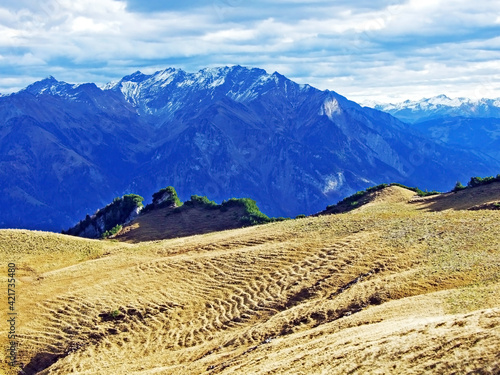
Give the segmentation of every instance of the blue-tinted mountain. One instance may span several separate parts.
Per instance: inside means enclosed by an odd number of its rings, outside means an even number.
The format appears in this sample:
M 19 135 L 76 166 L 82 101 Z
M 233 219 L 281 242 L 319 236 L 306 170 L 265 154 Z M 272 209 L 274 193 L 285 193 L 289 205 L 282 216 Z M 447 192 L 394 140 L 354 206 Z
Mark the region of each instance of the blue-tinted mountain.
M 461 147 L 478 152 L 484 153 L 500 161 L 500 99 L 483 99 L 475 100 L 464 98 L 451 99 L 444 95 L 435 97 L 418 101 L 407 101 L 396 104 L 378 104 L 373 107 L 384 111 L 404 121 L 413 124 L 413 128 L 434 140 L 452 147 Z
M 175 186 L 181 200 L 187 200 L 192 194 L 207 195 L 218 202 L 233 197 L 249 197 L 256 200 L 262 211 L 271 216 L 292 216 L 315 213 L 357 190 L 382 182 L 397 182 L 429 189 L 450 189 L 457 179 L 467 180 L 471 175 L 487 175 L 499 173 L 499 161 L 481 154 L 439 144 L 388 114 L 361 106 L 332 91 L 321 91 L 308 85 L 300 85 L 277 73 L 269 74 L 262 70 L 236 66 L 205 69 L 193 74 L 172 68 L 149 75 L 138 72 L 100 88 L 92 84 L 72 85 L 50 78 L 36 83 L 17 93 L 0 97 L 0 174 L 1 204 L 5 209 L 0 214 L 0 225 L 55 230 L 66 229 L 118 196 L 134 192 L 147 197 L 164 186 Z
M 26 227 L 32 229 L 58 229 L 74 222 L 76 212 L 81 216 L 94 211 L 98 202 L 109 202 L 110 194 L 117 196 L 129 185 L 130 170 L 149 160 L 145 154 L 150 151 L 143 142 L 145 137 L 149 138 L 148 127 L 141 124 L 133 107 L 127 104 L 120 95 L 104 92 L 93 84 L 73 86 L 49 78 L 30 86 L 21 92 L 0 98 L 0 183 L 2 210 L 0 214 L 0 226 L 5 227 Z
M 443 117 L 436 119 L 415 123 L 414 128 L 438 142 L 454 147 L 454 146 L 466 148 L 472 151 L 484 153 L 500 161 L 500 118 L 478 118 L 456 117 Z

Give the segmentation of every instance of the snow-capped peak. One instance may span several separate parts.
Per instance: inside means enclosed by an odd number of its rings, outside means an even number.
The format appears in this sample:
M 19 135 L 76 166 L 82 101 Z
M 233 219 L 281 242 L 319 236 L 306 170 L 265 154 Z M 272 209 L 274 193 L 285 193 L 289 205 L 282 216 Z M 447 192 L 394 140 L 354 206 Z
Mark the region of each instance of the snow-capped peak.
M 35 95 L 45 94 L 58 95 L 63 95 L 67 94 L 68 89 L 72 88 L 74 86 L 65 82 L 56 80 L 53 76 L 49 76 L 41 81 L 38 81 L 30 85 L 21 91 L 25 91 Z
M 398 118 L 404 121 L 411 122 L 421 121 L 441 117 L 451 116 L 474 117 L 500 117 L 500 99 L 488 99 L 484 98 L 478 99 L 473 99 L 461 97 L 451 98 L 443 94 L 433 97 L 414 101 L 408 100 L 399 103 L 377 104 L 372 105 L 373 108 L 389 113 Z
M 194 73 L 188 73 L 180 69 L 169 68 L 147 75 L 138 71 L 123 78 L 119 81 L 102 86 L 103 90 L 112 90 L 121 92 L 127 101 L 137 107 L 139 113 L 152 114 L 162 113 L 167 117 L 172 116 L 174 112 L 188 101 L 197 100 L 198 103 L 225 96 L 237 101 L 249 101 L 261 94 L 285 82 L 286 89 L 296 85 L 296 91 L 309 89 L 310 85 L 301 87 L 277 73 L 269 74 L 264 70 L 255 68 L 248 68 L 237 65 L 229 67 L 211 67 L 202 69 Z

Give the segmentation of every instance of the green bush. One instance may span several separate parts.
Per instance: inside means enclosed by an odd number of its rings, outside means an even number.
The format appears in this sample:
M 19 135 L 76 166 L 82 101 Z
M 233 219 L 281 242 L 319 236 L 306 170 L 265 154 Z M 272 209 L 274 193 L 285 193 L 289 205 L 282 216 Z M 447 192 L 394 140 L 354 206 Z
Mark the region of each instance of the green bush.
M 428 190 L 423 191 L 417 188 L 416 187 L 416 191 L 417 195 L 422 197 L 436 195 L 437 195 L 441 193 L 434 190 L 435 191 L 426 191 Z
M 499 182 L 500 180 L 500 174 L 495 177 L 492 176 L 488 177 L 480 178 L 482 177 L 472 177 L 468 183 L 468 187 L 475 187 L 488 184 L 494 182 Z
M 359 200 L 368 194 L 371 193 L 381 190 L 389 186 L 389 184 L 381 184 L 370 187 L 369 186 L 366 190 L 362 190 L 357 192 L 352 195 L 345 198 L 337 204 L 343 203 L 347 203 L 351 205 L 352 206 L 356 206 L 359 204 Z M 335 207 L 337 205 L 329 205 L 331 206 L 327 206 L 327 209 Z
M 400 187 L 416 192 L 419 190 L 417 187 L 410 187 L 403 184 L 397 183 L 391 183 L 390 186 L 396 186 Z
M 387 184 L 383 183 L 385 184 L 380 184 L 372 187 L 368 187 L 366 190 L 367 193 L 378 191 L 383 189 L 389 186 L 389 184 Z
M 358 201 L 361 198 L 367 194 L 368 194 L 366 191 L 362 190 L 355 193 L 354 194 L 343 199 L 340 203 L 350 203 Z
M 462 190 L 467 188 L 467 187 L 463 185 L 460 181 L 457 181 L 452 191 L 455 192 Z
M 266 215 L 261 212 L 260 211 L 256 204 L 256 201 L 248 198 L 232 198 L 221 203 L 221 207 L 227 207 L 225 208 L 234 207 L 243 207 L 245 211 L 245 215 L 240 218 L 240 222 L 246 225 L 253 225 L 266 223 L 274 221 Z
M 125 207 L 123 208 L 129 208 L 133 209 L 137 207 L 141 209 L 144 205 L 143 204 L 144 198 L 141 196 L 134 194 L 123 195 L 122 199 L 124 203 Z
M 296 216 L 295 219 L 297 219 L 306 218 L 306 215 L 302 214 L 300 214 Z
M 292 220 L 288 217 L 274 217 L 269 219 L 273 222 L 279 222 L 288 220 Z
M 219 205 L 215 202 L 210 200 L 205 196 L 192 195 L 190 200 L 185 202 L 184 201 L 184 205 L 189 206 L 199 206 L 207 208 L 213 208 L 211 209 L 219 208 Z
M 391 183 L 390 186 L 398 186 L 415 192 L 418 196 L 423 196 L 421 197 L 435 195 L 442 194 L 439 192 L 434 190 L 432 191 L 426 191 L 428 190 L 423 191 L 417 187 L 411 187 L 398 183 Z
M 108 231 L 118 225 L 123 224 L 130 215 L 135 209 L 143 207 L 143 203 L 144 198 L 138 195 L 134 194 L 124 195 L 122 198 L 115 198 L 111 204 L 100 210 L 96 214 L 96 220 L 103 216 L 105 221 L 104 230 Z
M 117 233 L 122 229 L 122 225 L 116 225 L 116 226 L 109 230 L 104 232 L 102 235 L 102 238 L 106 238 L 116 234 Z
M 171 206 L 178 207 L 182 206 L 182 202 L 180 200 L 174 187 L 170 186 L 160 189 L 159 191 L 155 192 L 152 196 L 153 201 L 144 208 L 141 212 L 142 215 L 156 208 L 160 208 L 167 207 Z M 169 193 L 170 197 L 164 201 L 160 203 L 156 203 L 165 193 Z

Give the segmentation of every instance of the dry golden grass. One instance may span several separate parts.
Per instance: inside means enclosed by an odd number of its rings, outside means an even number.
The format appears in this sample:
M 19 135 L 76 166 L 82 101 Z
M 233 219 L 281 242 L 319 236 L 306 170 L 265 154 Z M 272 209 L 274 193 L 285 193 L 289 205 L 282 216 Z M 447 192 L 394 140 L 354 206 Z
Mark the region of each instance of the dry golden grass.
M 419 203 L 405 204 L 405 192 L 396 189 L 379 196 L 379 201 L 346 214 L 309 218 L 175 239 L 132 244 L 86 240 L 45 233 L 21 231 L 0 231 L 0 254 L 3 265 L 14 257 L 19 267 L 18 299 L 20 346 L 19 353 L 27 373 L 54 374 L 355 374 L 383 374 L 462 373 L 495 374 L 500 372 L 500 212 L 491 210 L 471 211 L 429 211 Z M 3 327 L 0 337 L 5 345 L 6 332 Z
M 202 207 L 191 207 L 188 209 L 177 212 L 172 208 L 168 207 L 154 210 L 138 217 L 132 222 L 124 227 L 114 238 L 121 241 L 135 243 L 145 241 L 168 239 L 212 232 L 243 227 L 239 220 L 244 214 L 244 209 L 241 207 L 232 207 L 225 211 L 211 209 Z
M 472 209 L 478 206 L 488 206 L 488 204 L 498 203 L 500 200 L 500 183 L 496 182 L 490 184 L 479 186 L 472 189 L 467 189 L 459 191 L 455 193 L 449 193 L 421 198 L 415 198 L 412 203 L 421 209 L 436 211 L 440 211 L 449 209 L 458 210 Z

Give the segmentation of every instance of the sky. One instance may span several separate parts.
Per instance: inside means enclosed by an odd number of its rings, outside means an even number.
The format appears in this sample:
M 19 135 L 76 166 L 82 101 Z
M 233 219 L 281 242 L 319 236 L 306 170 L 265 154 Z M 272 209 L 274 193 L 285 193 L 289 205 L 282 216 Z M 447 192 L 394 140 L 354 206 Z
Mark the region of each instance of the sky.
M 312 1 L 186 0 L 181 2 L 154 0 L 0 0 L 0 93 L 5 94 L 17 91 L 38 80 L 51 76 L 69 83 L 95 82 L 103 85 L 139 70 L 148 74 L 171 67 L 193 72 L 208 67 L 240 65 L 265 69 L 269 73 L 278 72 L 299 83 L 307 83 L 322 90 L 329 89 L 358 102 L 397 102 L 407 99 L 414 100 L 444 94 L 450 97 L 500 98 L 500 2 L 491 0 L 362 0 Z

